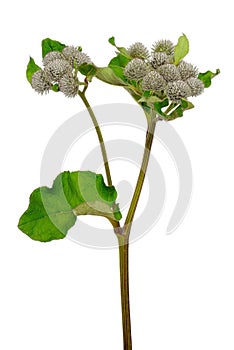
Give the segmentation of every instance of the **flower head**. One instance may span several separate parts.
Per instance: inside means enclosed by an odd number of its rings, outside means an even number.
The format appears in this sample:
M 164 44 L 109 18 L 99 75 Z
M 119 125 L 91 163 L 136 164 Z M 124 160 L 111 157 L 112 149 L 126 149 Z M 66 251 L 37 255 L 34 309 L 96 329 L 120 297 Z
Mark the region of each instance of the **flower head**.
M 138 58 L 145 59 L 149 57 L 149 52 L 147 48 L 141 43 L 140 42 L 136 42 L 129 47 L 128 51 L 129 55 L 133 58 Z
M 137 81 L 142 79 L 148 72 L 148 67 L 146 63 L 141 59 L 137 58 L 132 59 L 127 65 L 124 70 L 124 74 L 128 80 L 135 80 Z
M 192 78 L 197 78 L 198 74 L 198 70 L 197 67 L 196 67 L 191 64 L 184 61 L 181 61 L 178 66 L 178 69 L 180 73 L 182 80 L 187 80 L 189 78 L 194 77 Z
M 68 61 L 69 61 L 75 57 L 77 51 L 78 51 L 76 47 L 72 46 L 66 46 L 62 51 L 62 53 Z
M 170 82 L 168 83 L 167 88 L 167 94 L 170 100 L 176 102 L 180 102 L 181 97 L 182 98 L 185 98 L 191 96 L 191 90 L 188 84 L 185 82 L 181 80 L 177 80 L 179 81 Z
M 168 56 L 172 56 L 174 53 L 174 47 L 173 43 L 169 40 L 160 40 L 155 43 L 152 48 L 152 53 L 157 52 L 163 52 L 167 54 Z
M 62 77 L 64 75 L 68 73 L 72 72 L 72 67 L 67 60 L 63 59 L 56 59 L 54 60 L 49 62 L 45 67 L 45 72 L 47 75 L 51 80 L 51 81 L 58 82 Z
M 155 71 L 151 71 L 143 78 L 142 83 L 142 89 L 145 90 L 152 90 L 156 91 L 163 90 L 166 86 L 166 82 L 162 76 L 157 72 Z
M 164 52 L 154 52 L 152 55 L 151 65 L 156 69 L 158 67 L 165 64 L 169 63 L 169 56 Z
M 33 74 L 32 78 L 32 82 L 31 84 L 33 89 L 39 93 L 41 94 L 48 93 L 51 88 L 51 84 L 48 78 L 43 70 L 39 70 Z
M 44 58 L 43 61 L 44 66 L 45 66 L 50 62 L 56 59 L 64 59 L 64 57 L 61 52 L 56 51 L 52 51 L 48 53 L 47 53 Z
M 190 78 L 186 81 L 186 82 L 190 88 L 191 90 L 191 96 L 197 96 L 201 94 L 204 90 L 204 85 L 203 83 L 200 79 L 196 78 L 192 78 L 194 77 Z
M 78 51 L 77 50 L 76 56 L 75 58 L 77 67 L 79 67 L 81 64 L 86 63 L 88 64 L 92 62 L 91 61 L 90 57 L 86 54 L 82 52 Z
M 161 66 L 156 70 L 163 76 L 163 78 L 168 82 L 174 81 L 181 80 L 181 77 L 178 68 L 173 64 L 166 64 Z
M 66 97 L 75 97 L 77 94 L 79 90 L 79 83 L 77 79 L 72 75 L 66 74 L 60 79 L 59 84 L 59 88 L 61 92 L 63 92 Z
M 74 68 L 74 66 L 78 67 L 82 64 L 85 63 L 91 63 L 91 60 L 89 56 L 88 55 L 84 53 L 79 51 L 77 47 L 76 49 L 74 46 L 68 46 L 64 48 L 62 52 L 65 57 Z

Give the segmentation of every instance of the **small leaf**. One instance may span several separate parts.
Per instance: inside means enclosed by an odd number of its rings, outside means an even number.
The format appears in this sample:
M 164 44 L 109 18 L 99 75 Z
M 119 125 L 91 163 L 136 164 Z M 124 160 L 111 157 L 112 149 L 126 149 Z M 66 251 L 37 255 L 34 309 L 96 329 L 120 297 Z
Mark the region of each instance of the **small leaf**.
M 106 217 L 111 223 L 115 222 L 121 218 L 121 214 L 119 210 L 118 205 L 113 208 L 117 196 L 117 192 L 113 186 L 106 186 L 103 179 L 102 175 L 87 171 L 82 171 L 72 172 L 66 171 L 57 176 L 53 184 L 52 188 L 44 187 L 34 190 L 30 197 L 29 207 L 21 217 L 18 225 L 19 229 L 31 238 L 35 240 L 46 242 L 53 240 L 64 238 L 69 230 L 76 222 L 76 216 L 81 215 L 94 215 Z
M 55 92 L 59 92 L 60 90 L 59 91 L 59 86 L 56 82 L 56 84 L 53 84 L 52 88 L 51 86 L 51 90 Z
M 120 47 L 116 46 L 115 39 L 115 37 L 112 37 L 108 39 L 108 41 L 111 45 L 115 46 L 120 53 L 129 58 L 131 58 L 131 56 L 129 54 L 127 49 L 123 47 Z
M 120 53 L 109 62 L 108 67 L 110 67 L 118 78 L 119 78 L 123 81 L 127 83 L 127 80 L 125 76 L 124 75 L 124 69 L 131 59 L 127 57 Z
M 66 45 L 61 43 L 58 41 L 53 40 L 49 38 L 45 38 L 47 39 L 42 40 L 42 57 L 44 58 L 46 54 L 52 51 L 57 51 L 61 52 L 66 46 Z
M 94 77 L 97 71 L 97 68 L 92 64 L 83 63 L 79 68 L 79 72 L 87 77 L 88 81 L 91 81 L 93 77 L 93 75 Z
M 180 104 L 172 103 L 170 106 L 170 110 L 172 110 L 173 111 L 167 114 L 166 113 L 165 120 L 170 121 L 171 121 L 179 117 L 182 117 L 184 112 L 185 111 L 194 108 L 194 106 L 190 101 L 183 99 L 181 99 Z
M 177 45 L 174 48 L 174 64 L 176 65 L 188 54 L 189 50 L 189 42 L 185 34 L 183 34 L 183 35 L 179 37 Z
M 116 76 L 113 70 L 109 67 L 99 67 L 101 68 L 97 68 L 97 71 L 95 77 L 99 79 L 100 80 L 112 85 L 121 86 L 126 86 L 127 84 L 121 79 Z
M 108 41 L 111 45 L 116 46 L 115 43 L 115 37 L 114 36 L 110 38 L 109 37 Z
M 112 68 L 112 67 L 116 67 L 116 66 L 118 67 L 125 68 L 127 64 L 131 61 L 131 58 L 127 58 L 127 57 L 120 53 L 109 62 L 108 66 Z
M 167 116 L 162 110 L 162 108 L 167 107 L 169 105 L 169 101 L 168 98 L 165 98 L 163 101 L 157 102 L 154 103 L 154 108 L 158 115 L 164 118 L 168 117 Z
M 27 66 L 26 73 L 27 80 L 28 80 L 31 85 L 32 82 L 32 78 L 33 74 L 39 70 L 41 70 L 41 68 L 37 65 L 32 57 L 31 56 L 29 62 Z
M 208 71 L 204 73 L 199 73 L 198 78 L 199 79 L 204 83 L 205 88 L 208 88 L 211 84 L 211 80 L 216 76 L 219 74 L 220 74 L 220 70 L 218 69 L 217 68 L 215 73 L 214 73 L 210 71 Z
M 146 102 L 148 104 L 154 104 L 155 102 L 159 102 L 163 100 L 156 96 L 151 96 L 147 97 L 143 96 L 138 100 L 139 104 L 141 102 Z

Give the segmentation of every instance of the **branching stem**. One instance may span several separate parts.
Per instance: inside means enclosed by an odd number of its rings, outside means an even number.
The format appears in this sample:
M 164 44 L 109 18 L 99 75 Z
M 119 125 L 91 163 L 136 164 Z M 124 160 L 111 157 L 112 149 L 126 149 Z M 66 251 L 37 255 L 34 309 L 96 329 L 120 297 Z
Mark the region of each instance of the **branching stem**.
M 79 95 L 87 109 L 90 116 L 94 125 L 98 138 L 101 150 L 104 163 L 105 170 L 107 179 L 107 182 L 109 186 L 112 186 L 112 180 L 109 166 L 107 154 L 103 138 L 102 133 L 99 126 L 98 122 L 92 109 L 85 95 L 85 89 L 83 92 L 79 91 Z

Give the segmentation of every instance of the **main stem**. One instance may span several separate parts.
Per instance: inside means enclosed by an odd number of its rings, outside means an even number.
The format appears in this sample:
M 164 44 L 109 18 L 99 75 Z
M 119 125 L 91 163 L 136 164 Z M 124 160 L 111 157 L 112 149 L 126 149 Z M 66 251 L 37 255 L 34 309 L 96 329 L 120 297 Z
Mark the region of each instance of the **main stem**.
M 128 238 L 123 235 L 118 235 L 119 247 L 119 262 L 120 274 L 121 296 L 122 318 L 123 340 L 124 350 L 132 350 L 131 324 L 130 309 L 129 283 L 129 247 Z
M 156 124 L 156 118 L 150 118 L 147 131 L 144 152 L 141 167 L 133 196 L 127 216 L 125 221 L 123 235 L 118 235 L 119 249 L 120 273 L 121 294 L 122 316 L 123 338 L 124 350 L 132 350 L 131 323 L 130 306 L 129 283 L 129 239 L 132 223 L 139 199 L 143 185 L 149 161 L 151 149 L 153 141 L 155 128 Z
M 92 109 L 84 93 L 80 91 L 79 90 L 79 95 L 87 109 L 90 116 L 94 125 L 98 138 L 100 146 L 103 159 L 104 163 L 105 170 L 107 179 L 107 182 L 109 186 L 112 186 L 112 180 L 109 166 L 107 154 L 103 138 L 98 122 Z

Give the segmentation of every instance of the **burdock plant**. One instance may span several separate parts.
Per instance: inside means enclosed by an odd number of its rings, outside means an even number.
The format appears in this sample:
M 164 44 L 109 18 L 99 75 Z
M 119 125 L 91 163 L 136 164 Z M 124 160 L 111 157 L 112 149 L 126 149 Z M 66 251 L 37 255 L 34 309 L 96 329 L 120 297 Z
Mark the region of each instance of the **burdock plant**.
M 102 175 L 89 171 L 61 172 L 55 179 L 52 188 L 44 187 L 38 188 L 32 192 L 28 208 L 21 217 L 18 224 L 18 228 L 34 240 L 45 242 L 64 238 L 71 227 L 75 224 L 78 215 L 93 215 L 105 217 L 111 224 L 119 246 L 122 317 L 124 350 L 132 350 L 129 292 L 129 272 L 128 267 L 129 239 L 136 209 L 140 196 L 146 173 L 155 131 L 156 124 L 162 120 L 167 122 L 183 116 L 184 112 L 195 106 L 187 99 L 191 96 L 197 96 L 211 85 L 211 79 L 219 73 L 218 68 L 214 74 L 210 71 L 200 74 L 198 68 L 183 60 L 189 50 L 189 43 L 186 35 L 181 35 L 176 46 L 169 40 L 160 40 L 154 44 L 150 53 L 143 43 L 138 42 L 127 48 L 116 46 L 114 36 L 108 40 L 117 50 L 115 57 L 110 61 L 107 67 L 97 67 L 87 54 L 83 53 L 81 47 L 68 46 L 48 38 L 42 41 L 43 68 L 39 67 L 31 57 L 27 67 L 27 78 L 33 89 L 40 94 L 45 94 L 51 91 L 61 92 L 67 97 L 72 98 L 79 96 L 86 107 L 93 122 L 101 148 L 106 176 L 107 185 Z M 100 127 L 92 109 L 86 97 L 86 91 L 94 77 L 106 83 L 117 86 L 122 86 L 134 99 L 144 112 L 147 123 L 145 146 L 141 167 L 129 209 L 123 225 L 120 221 L 122 217 L 117 199 L 117 193 L 112 181 L 107 154 Z

